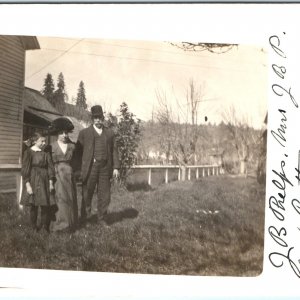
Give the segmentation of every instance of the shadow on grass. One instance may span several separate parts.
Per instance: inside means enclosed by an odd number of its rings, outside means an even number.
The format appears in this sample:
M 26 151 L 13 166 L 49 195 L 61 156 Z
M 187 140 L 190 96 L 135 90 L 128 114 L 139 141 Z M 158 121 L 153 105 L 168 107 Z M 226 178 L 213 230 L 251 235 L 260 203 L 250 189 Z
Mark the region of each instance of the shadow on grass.
M 115 223 L 123 221 L 125 219 L 133 219 L 137 217 L 138 216 L 138 212 L 136 209 L 130 208 L 128 208 L 118 212 L 112 212 L 107 214 L 105 218 L 105 220 L 106 224 L 111 225 Z
M 127 183 L 127 187 L 126 185 L 127 190 L 131 192 L 136 191 L 150 191 L 154 189 L 146 182 L 137 182 L 135 183 Z

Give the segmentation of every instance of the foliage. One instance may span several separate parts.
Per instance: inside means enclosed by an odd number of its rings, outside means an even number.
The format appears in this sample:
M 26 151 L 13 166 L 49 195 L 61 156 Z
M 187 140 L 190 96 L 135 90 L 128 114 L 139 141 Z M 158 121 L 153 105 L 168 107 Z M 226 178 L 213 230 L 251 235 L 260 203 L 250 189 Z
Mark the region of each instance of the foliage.
M 86 97 L 84 84 L 83 81 L 80 81 L 80 82 L 77 95 L 76 100 L 76 106 L 80 107 L 84 109 L 87 109 Z
M 54 103 L 54 90 L 55 90 L 53 78 L 51 74 L 49 73 L 47 73 L 46 78 L 45 77 L 43 88 L 41 92 L 44 97 L 53 105 Z
M 65 88 L 65 83 L 63 74 L 61 72 L 58 77 L 57 84 L 57 88 L 54 94 L 54 105 L 57 110 L 62 113 L 64 112 L 64 105 L 68 98 Z
M 62 72 L 60 72 L 58 77 L 57 84 L 57 91 L 58 89 L 61 93 L 65 93 L 65 86 L 64 77 Z
M 120 180 L 121 184 L 125 184 L 128 174 L 131 168 L 134 164 L 136 160 L 137 152 L 138 145 L 141 137 L 141 120 L 136 118 L 134 114 L 130 112 L 127 104 L 124 102 L 120 105 L 119 114 L 119 120 L 110 113 L 108 116 L 107 126 L 112 127 L 115 132 L 115 137 L 119 152 L 121 166 L 120 167 Z

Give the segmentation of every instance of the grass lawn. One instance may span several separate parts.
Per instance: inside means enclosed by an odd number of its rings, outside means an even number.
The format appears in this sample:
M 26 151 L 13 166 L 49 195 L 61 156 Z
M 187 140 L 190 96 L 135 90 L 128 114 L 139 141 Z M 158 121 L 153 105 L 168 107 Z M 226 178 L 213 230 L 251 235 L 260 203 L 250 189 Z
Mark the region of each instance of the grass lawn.
M 115 187 L 113 190 L 109 216 L 107 221 L 108 226 L 95 225 L 89 228 L 82 228 L 74 233 L 52 233 L 48 235 L 39 232 L 35 234 L 30 228 L 27 214 L 18 212 L 15 206 L 14 196 L 1 196 L 0 201 L 0 266 L 45 269 L 158 274 L 257 276 L 262 272 L 264 235 L 264 221 L 265 189 L 252 178 L 233 178 L 220 176 L 202 178 L 196 181 L 179 182 L 174 181 L 167 185 L 159 183 L 151 189 L 141 182 L 129 185 L 130 189 L 125 191 Z

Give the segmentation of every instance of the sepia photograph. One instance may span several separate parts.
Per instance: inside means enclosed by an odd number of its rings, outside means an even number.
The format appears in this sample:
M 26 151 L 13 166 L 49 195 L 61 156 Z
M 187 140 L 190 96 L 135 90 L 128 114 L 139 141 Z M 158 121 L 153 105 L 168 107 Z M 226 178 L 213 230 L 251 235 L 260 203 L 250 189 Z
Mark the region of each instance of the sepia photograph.
M 212 41 L 181 41 L 106 39 L 28 35 L 0 35 L 0 210 L 0 267 L 33 269 L 141 274 L 254 277 L 263 273 L 268 109 L 268 50 L 265 45 Z

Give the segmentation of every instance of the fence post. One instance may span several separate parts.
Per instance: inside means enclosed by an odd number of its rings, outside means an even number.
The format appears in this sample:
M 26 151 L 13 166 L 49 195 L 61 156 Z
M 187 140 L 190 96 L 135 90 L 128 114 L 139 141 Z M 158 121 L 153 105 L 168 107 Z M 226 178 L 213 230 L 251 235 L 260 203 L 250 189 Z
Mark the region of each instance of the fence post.
M 196 179 L 200 178 L 199 177 L 199 168 L 196 168 Z
M 188 179 L 190 182 L 191 178 L 191 168 L 188 168 Z
M 165 182 L 167 185 L 168 181 L 168 168 L 166 168 L 165 175 Z
M 210 176 L 210 170 L 208 166 L 207 169 L 207 176 Z
M 148 185 L 151 186 L 151 176 L 152 170 L 153 169 L 149 168 L 148 177 Z
M 215 167 L 212 167 L 212 174 L 214 177 L 215 173 Z
M 203 177 L 205 177 L 205 167 L 203 167 L 202 172 Z
M 178 181 L 182 180 L 181 179 L 181 170 L 179 165 L 178 174 Z

